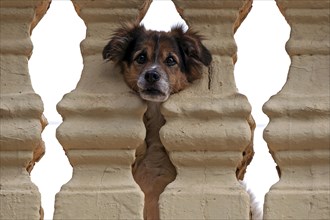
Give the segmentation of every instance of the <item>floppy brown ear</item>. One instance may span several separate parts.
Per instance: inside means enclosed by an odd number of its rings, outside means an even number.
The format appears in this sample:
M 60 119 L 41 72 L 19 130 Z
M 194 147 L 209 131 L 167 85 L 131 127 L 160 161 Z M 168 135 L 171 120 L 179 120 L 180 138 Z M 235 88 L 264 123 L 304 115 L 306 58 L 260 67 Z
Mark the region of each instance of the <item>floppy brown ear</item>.
M 117 63 L 124 61 L 128 61 L 129 57 L 129 52 L 134 49 L 135 42 L 138 36 L 142 36 L 140 35 L 145 32 L 145 30 L 144 26 L 141 26 L 137 24 L 127 24 L 116 30 L 110 41 L 108 43 L 104 48 L 102 53 L 103 59 L 109 61 L 109 60 L 113 61 Z
M 182 26 L 177 26 L 172 29 L 172 31 L 175 35 L 184 58 L 187 77 L 190 82 L 201 77 L 201 69 L 202 65 L 207 66 L 211 64 L 212 60 L 212 56 L 208 49 L 202 44 L 203 37 L 198 34 L 190 29 L 185 33 Z

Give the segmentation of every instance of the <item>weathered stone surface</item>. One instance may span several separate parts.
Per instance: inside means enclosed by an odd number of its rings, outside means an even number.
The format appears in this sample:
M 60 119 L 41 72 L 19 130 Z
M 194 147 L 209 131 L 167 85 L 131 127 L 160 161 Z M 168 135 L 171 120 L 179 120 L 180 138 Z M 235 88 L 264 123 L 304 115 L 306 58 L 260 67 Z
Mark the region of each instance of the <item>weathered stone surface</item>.
M 166 120 L 165 126 L 161 129 L 160 136 L 165 147 L 169 152 L 170 157 L 177 170 L 178 175 L 174 182 L 169 184 L 160 198 L 160 213 L 161 219 L 249 219 L 249 199 L 247 194 L 237 181 L 236 172 L 237 167 L 245 171 L 246 165 L 242 162 L 242 153 L 247 147 L 252 151 L 246 156 L 253 157 L 253 151 L 251 143 L 253 134 L 254 122 L 251 118 L 251 108 L 245 96 L 238 94 L 233 75 L 233 70 L 236 57 L 236 45 L 233 38 L 234 32 L 248 12 L 251 6 L 251 1 L 192 1 L 176 0 L 174 2 L 182 16 L 189 26 L 206 36 L 205 45 L 212 51 L 213 63 L 209 69 L 204 69 L 203 78 L 184 91 L 174 95 L 163 105 L 162 112 Z M 238 173 L 242 178 L 244 171 Z
M 30 39 L 30 34 L 33 28 L 42 17 L 46 11 L 50 2 L 49 0 L 42 1 L 38 0 L 34 1 L 1 1 L 0 10 L 0 58 L 1 62 L 0 69 L 0 120 L 0 205 L 0 219 L 38 219 L 42 218 L 42 213 L 40 201 L 40 195 L 36 186 L 31 182 L 29 174 L 35 164 L 44 154 L 44 144 L 41 138 L 41 133 L 47 122 L 42 115 L 43 109 L 43 105 L 41 99 L 32 89 L 28 68 L 28 60 L 32 51 L 32 43 Z
M 329 151 L 330 141 L 330 117 L 330 71 L 329 62 L 330 58 L 329 1 L 325 0 L 308 1 L 278 0 L 277 4 L 291 27 L 291 35 L 286 47 L 287 51 L 291 58 L 291 64 L 288 75 L 288 80 L 280 92 L 271 98 L 264 106 L 263 110 L 270 118 L 270 122 L 264 131 L 264 137 L 280 170 L 280 181 L 272 187 L 265 199 L 265 219 L 329 219 L 330 213 L 330 155 Z
M 178 10 L 189 25 L 206 36 L 205 44 L 213 53 L 213 63 L 209 69 L 204 69 L 203 78 L 184 91 L 174 95 L 161 108 L 167 122 L 160 132 L 161 139 L 177 169 L 177 178 L 165 190 L 160 199 L 160 214 L 162 219 L 249 219 L 249 197 L 237 180 L 244 176 L 245 169 L 253 155 L 253 138 L 254 122 L 250 114 L 251 108 L 245 96 L 237 93 L 233 72 L 236 55 L 236 45 L 232 36 L 251 8 L 251 0 L 224 1 L 216 0 L 174 0 Z M 108 0 L 104 1 L 76 0 L 74 4 L 77 12 L 87 25 L 87 38 L 80 44 L 85 64 L 80 82 L 74 91 L 66 95 L 58 105 L 58 110 L 65 120 L 57 131 L 57 135 L 73 167 L 73 176 L 70 182 L 64 185 L 56 198 L 54 219 L 143 219 L 143 194 L 133 179 L 131 171 L 135 149 L 144 144 L 145 130 L 142 118 L 147 106 L 125 85 L 118 68 L 102 60 L 101 51 L 115 28 L 123 21 L 141 20 L 152 0 Z M 292 61 L 286 83 L 280 92 L 271 98 L 264 106 L 264 111 L 270 118 L 270 122 L 264 132 L 264 137 L 279 168 L 281 180 L 272 187 L 265 200 L 265 219 L 328 219 L 330 215 L 330 160 L 329 145 L 330 127 L 329 123 L 330 109 L 330 59 L 329 0 L 277 0 L 278 6 L 292 28 L 291 35 L 286 47 Z M 32 53 L 31 32 L 48 8 L 50 0 L 19 1 L 0 0 L 0 57 L 1 61 L 0 70 L 0 219 L 42 219 L 39 189 L 30 181 L 29 172 L 44 153 L 44 147 L 40 134 L 47 123 L 42 115 L 43 107 L 40 97 L 33 91 L 28 71 L 28 59 Z
M 143 213 L 144 195 L 134 180 L 131 171 L 131 165 L 134 161 L 135 149 L 144 143 L 145 129 L 142 118 L 147 106 L 125 85 L 119 68 L 115 67 L 113 63 L 104 61 L 102 57 L 102 50 L 115 30 L 122 22 L 140 20 L 150 5 L 151 1 L 137 0 L 120 1 L 116 0 L 100 1 L 88 1 L 80 0 L 73 2 L 78 15 L 83 19 L 87 27 L 86 37 L 81 44 L 81 48 L 84 61 L 84 67 L 81 78 L 75 90 L 65 96 L 57 107 L 64 120 L 57 131 L 57 137 L 66 152 L 73 169 L 73 177 L 68 183 L 64 185 L 56 197 L 54 219 L 143 219 Z

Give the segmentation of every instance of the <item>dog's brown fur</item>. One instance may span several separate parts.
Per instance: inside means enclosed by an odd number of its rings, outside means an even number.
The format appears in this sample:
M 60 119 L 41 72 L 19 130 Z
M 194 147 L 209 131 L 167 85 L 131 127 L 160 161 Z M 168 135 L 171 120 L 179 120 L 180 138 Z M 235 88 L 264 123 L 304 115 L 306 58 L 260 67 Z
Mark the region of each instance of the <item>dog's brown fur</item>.
M 166 101 L 170 94 L 178 92 L 186 87 L 195 80 L 201 77 L 201 69 L 203 65 L 208 66 L 211 62 L 212 58 L 210 53 L 201 42 L 202 38 L 197 33 L 190 30 L 184 32 L 183 27 L 179 26 L 175 27 L 169 32 L 160 32 L 147 30 L 142 26 L 135 24 L 129 24 L 117 30 L 110 41 L 105 47 L 103 51 L 103 58 L 112 61 L 121 66 L 126 83 L 144 99 L 148 101 L 148 109 L 144 116 L 144 121 L 147 132 L 144 146 L 138 149 L 136 153 L 136 160 L 132 167 L 133 176 L 135 180 L 141 188 L 145 195 L 144 219 L 159 219 L 159 210 L 158 203 L 159 197 L 167 185 L 175 179 L 176 175 L 176 171 L 168 156 L 166 150 L 162 144 L 159 135 L 160 128 L 165 124 L 165 120 L 160 112 L 160 102 Z
M 162 92 L 166 92 L 162 98 L 160 97 L 161 93 L 156 94 L 147 100 L 156 101 L 165 101 L 171 93 L 178 92 L 183 89 L 191 82 L 201 77 L 201 67 L 204 65 L 209 65 L 212 59 L 210 52 L 201 43 L 202 37 L 191 30 L 184 32 L 182 26 L 175 27 L 169 32 L 161 32 L 146 30 L 143 26 L 130 24 L 118 29 L 110 41 L 105 47 L 103 51 L 103 58 L 107 60 L 111 60 L 122 67 L 122 71 L 126 82 L 131 88 L 141 94 L 144 88 L 139 87 L 139 77 L 143 76 L 148 71 L 156 71 L 161 75 L 161 79 L 165 80 L 169 87 L 167 91 L 149 84 L 153 88 Z

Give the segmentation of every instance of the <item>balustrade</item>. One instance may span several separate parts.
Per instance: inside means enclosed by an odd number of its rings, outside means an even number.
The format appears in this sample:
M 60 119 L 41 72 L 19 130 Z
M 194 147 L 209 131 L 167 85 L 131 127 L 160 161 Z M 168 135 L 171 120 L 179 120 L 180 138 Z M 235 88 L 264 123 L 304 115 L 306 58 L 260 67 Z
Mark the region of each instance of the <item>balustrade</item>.
M 329 172 L 330 156 L 329 152 L 330 140 L 330 123 L 329 119 L 330 105 L 330 79 L 329 54 L 330 50 L 329 31 L 329 1 L 325 0 L 306 1 L 282 0 L 277 0 L 277 5 L 291 27 L 291 35 L 286 47 L 288 54 L 292 58 L 287 81 L 281 91 L 275 95 L 264 105 L 263 109 L 270 119 L 270 122 L 264 131 L 264 137 L 275 160 L 279 167 L 280 181 L 273 186 L 265 198 L 264 219 L 328 219 L 330 215 L 330 179 Z
M 45 13 L 51 1 L 47 0 L 23 1 L 25 0 L 9 1 L 4 0 L 0 2 L 0 40 L 0 58 L 1 62 L 0 69 L 1 78 L 0 83 L 0 117 L 1 121 L 0 128 L 0 219 L 12 219 L 13 215 L 17 219 L 38 219 L 42 218 L 42 213 L 40 198 L 40 194 L 37 187 L 31 182 L 29 174 L 33 168 L 34 164 L 44 155 L 44 144 L 41 138 L 41 133 L 47 122 L 43 115 L 43 104 L 40 97 L 36 94 L 32 88 L 28 68 L 28 60 L 32 51 L 32 43 L 30 39 L 30 35 L 32 30 Z
M 243 177 L 246 164 L 253 155 L 252 141 L 254 122 L 250 114 L 251 108 L 245 96 L 237 92 L 233 72 L 237 49 L 233 36 L 235 31 L 248 13 L 251 7 L 252 1 L 217 1 L 213 0 L 205 1 L 193 1 L 175 0 L 176 7 L 189 26 L 206 36 L 205 45 L 212 52 L 213 60 L 212 64 L 209 68 L 204 70 L 202 79 L 187 89 L 173 96 L 163 105 L 162 112 L 166 120 L 166 124 L 160 131 L 161 140 L 168 151 L 171 159 L 177 170 L 177 176 L 174 182 L 170 183 L 160 197 L 160 213 L 161 219 L 217 219 L 222 218 L 249 219 L 249 199 L 247 194 L 238 182 L 235 174 L 238 168 L 239 178 Z M 242 154 L 245 149 L 248 153 L 243 164 Z
M 100 1 L 90 1 L 78 0 L 73 3 L 78 14 L 84 21 L 87 27 L 86 39 L 82 40 L 81 47 L 84 64 L 81 78 L 75 90 L 65 96 L 57 107 L 64 120 L 57 130 L 57 137 L 66 152 L 73 169 L 72 179 L 64 185 L 56 197 L 54 219 L 143 219 L 143 203 L 144 197 L 138 185 L 134 182 L 131 171 L 131 165 L 134 161 L 135 149 L 144 143 L 145 130 L 142 118 L 147 106 L 135 95 L 131 93 L 129 88 L 125 85 L 119 68 L 114 66 L 113 62 L 105 62 L 102 57 L 102 51 L 114 30 L 122 22 L 127 21 L 140 20 L 149 7 L 151 1 L 137 0 L 120 1 L 116 0 Z
M 203 68 L 203 77 L 185 90 L 172 96 L 160 109 L 167 123 L 161 128 L 160 137 L 177 171 L 177 178 L 166 187 L 159 200 L 161 219 L 249 219 L 250 205 L 249 196 L 237 180 L 243 178 L 246 168 L 253 156 L 253 133 L 255 124 L 251 115 L 251 107 L 245 96 L 237 92 L 233 73 L 237 50 L 233 35 L 251 9 L 252 0 L 221 1 L 217 0 L 174 0 L 177 10 L 190 27 L 207 37 L 204 43 L 214 56 L 210 68 Z M 56 196 L 54 219 L 143 219 L 144 195 L 133 179 L 131 166 L 135 158 L 135 150 L 143 144 L 146 134 L 143 118 L 147 105 L 128 88 L 124 82 L 119 68 L 102 59 L 102 51 L 114 30 L 124 21 L 141 21 L 153 0 L 100 1 L 84 0 L 72 0 L 76 10 L 87 26 L 87 34 L 81 45 L 84 67 L 80 80 L 75 90 L 65 95 L 57 107 L 64 120 L 57 131 L 57 136 L 73 168 L 73 178 L 64 185 Z M 328 219 L 330 214 L 329 138 L 330 134 L 329 115 L 330 110 L 329 39 L 329 0 L 277 0 L 277 5 L 291 27 L 291 36 L 285 47 L 292 60 L 286 83 L 280 92 L 272 97 L 262 108 L 271 121 L 264 131 L 264 137 L 278 166 L 280 181 L 273 186 L 265 198 L 264 219 Z M 1 70 L 0 116 L 1 120 L 0 147 L 0 219 L 43 219 L 38 189 L 31 181 L 29 175 L 34 165 L 44 154 L 44 145 L 40 135 L 47 122 L 43 115 L 43 105 L 41 99 L 32 89 L 28 69 L 28 60 L 32 51 L 30 33 L 47 10 L 51 0 L 22 1 L 1 0 L 0 46 Z

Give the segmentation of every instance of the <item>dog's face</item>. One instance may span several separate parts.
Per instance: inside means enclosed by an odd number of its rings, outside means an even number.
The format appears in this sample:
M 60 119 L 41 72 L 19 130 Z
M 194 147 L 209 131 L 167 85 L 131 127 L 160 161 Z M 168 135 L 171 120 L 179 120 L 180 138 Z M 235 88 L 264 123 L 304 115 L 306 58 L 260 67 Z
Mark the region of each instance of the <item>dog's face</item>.
M 150 101 L 159 102 L 163 102 L 167 100 L 170 94 L 175 93 L 185 88 L 190 82 L 201 77 L 201 68 L 203 65 L 208 66 L 212 60 L 211 54 L 204 46 L 201 42 L 201 37 L 195 33 L 189 30 L 185 33 L 180 26 L 174 28 L 169 32 L 148 31 L 143 26 L 135 25 L 119 28 L 110 41 L 105 47 L 103 51 L 103 58 L 107 60 L 112 60 L 117 64 L 121 65 L 126 83 L 134 90 L 140 94 L 141 98 Z

